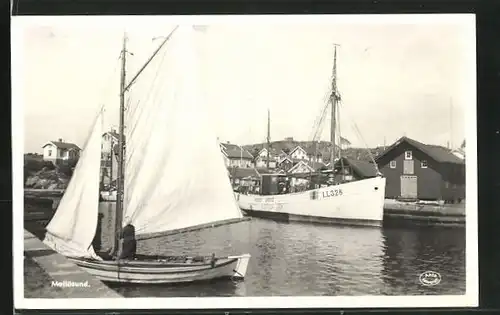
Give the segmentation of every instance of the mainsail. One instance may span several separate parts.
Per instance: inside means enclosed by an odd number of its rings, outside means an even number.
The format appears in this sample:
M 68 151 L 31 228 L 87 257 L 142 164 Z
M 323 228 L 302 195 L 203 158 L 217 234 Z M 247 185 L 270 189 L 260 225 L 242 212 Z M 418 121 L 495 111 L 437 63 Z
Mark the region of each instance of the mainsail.
M 242 218 L 242 214 L 235 200 L 215 132 L 212 118 L 202 91 L 199 54 L 203 35 L 193 27 L 187 26 L 178 29 L 156 57 L 156 61 L 151 63 L 132 87 L 129 95 L 131 104 L 126 117 L 126 142 L 124 219 L 134 225 L 138 234 L 158 233 L 228 220 Z
M 98 215 L 99 176 L 100 170 L 101 144 L 103 117 L 102 109 L 96 119 L 93 125 L 89 136 L 83 149 L 68 186 L 60 202 L 57 210 L 54 216 L 48 225 L 44 243 L 65 256 L 76 257 L 98 258 L 91 244 L 94 237 L 97 225 Z

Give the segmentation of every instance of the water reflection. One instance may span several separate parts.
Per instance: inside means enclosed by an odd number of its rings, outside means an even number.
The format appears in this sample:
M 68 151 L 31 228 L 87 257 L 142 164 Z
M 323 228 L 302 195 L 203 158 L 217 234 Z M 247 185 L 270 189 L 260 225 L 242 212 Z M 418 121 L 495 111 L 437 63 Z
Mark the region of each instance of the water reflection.
M 384 294 L 398 295 L 465 294 L 465 231 L 461 229 L 437 227 L 421 227 L 410 229 L 383 229 L 385 253 L 383 261 L 382 277 L 386 285 Z M 433 287 L 423 286 L 419 281 L 420 274 L 428 270 L 439 272 L 442 278 L 441 283 Z
M 214 253 L 219 256 L 247 253 L 252 255 L 245 280 L 238 282 L 224 280 L 192 284 L 113 287 L 120 293 L 130 297 L 209 296 L 225 296 L 356 295 L 409 295 L 432 294 L 465 294 L 465 233 L 464 229 L 430 228 L 359 228 L 293 223 L 281 223 L 267 220 L 253 219 L 245 222 L 147 240 L 139 241 L 138 248 L 139 253 L 175 255 L 207 255 Z M 110 247 L 113 228 L 113 204 L 101 203 L 100 212 L 104 215 L 102 223 L 102 238 L 103 248 Z M 427 270 L 438 271 L 442 277 L 442 282 L 434 287 L 421 286 L 418 275 Z

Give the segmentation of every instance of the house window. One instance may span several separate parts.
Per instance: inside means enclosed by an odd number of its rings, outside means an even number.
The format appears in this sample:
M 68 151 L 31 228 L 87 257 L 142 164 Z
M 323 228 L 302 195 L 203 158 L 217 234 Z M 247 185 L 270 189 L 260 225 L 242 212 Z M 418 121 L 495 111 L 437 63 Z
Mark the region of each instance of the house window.
M 394 169 L 395 167 L 396 169 L 396 162 L 397 161 L 394 160 L 390 161 L 390 168 Z
M 421 168 L 427 168 L 428 167 L 427 160 L 422 160 L 421 163 Z
M 405 151 L 405 159 L 408 160 L 412 160 L 412 151 Z
M 48 150 L 48 156 L 52 156 L 52 150 Z

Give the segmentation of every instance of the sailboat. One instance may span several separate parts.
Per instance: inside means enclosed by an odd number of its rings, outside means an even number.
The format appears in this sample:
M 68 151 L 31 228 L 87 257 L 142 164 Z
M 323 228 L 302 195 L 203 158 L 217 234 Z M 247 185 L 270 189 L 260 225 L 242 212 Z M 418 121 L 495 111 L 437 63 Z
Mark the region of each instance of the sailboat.
M 331 124 L 330 128 L 331 146 L 330 170 L 326 172 L 320 172 L 298 177 L 304 179 L 309 179 L 309 183 L 313 184 L 313 176 L 318 181 L 329 173 L 330 181 L 326 184 L 309 185 L 308 189 L 298 192 L 288 192 L 282 193 L 279 189 L 278 182 L 289 182 L 296 174 L 270 174 L 262 175 L 259 195 L 251 194 L 236 194 L 240 208 L 249 216 L 260 217 L 288 221 L 302 221 L 333 224 L 342 224 L 368 226 L 382 226 L 386 180 L 378 170 L 376 163 L 372 163 L 377 172 L 376 177 L 347 182 L 343 181 L 335 181 L 335 171 L 336 157 L 335 150 L 337 146 L 336 125 L 340 95 L 337 88 L 336 77 L 337 45 L 335 45 L 331 91 L 325 109 L 331 108 Z M 269 116 L 268 119 L 268 139 L 267 144 L 269 153 Z
M 241 279 L 245 277 L 250 258 L 249 254 L 218 257 L 214 254 L 203 256 L 136 255 L 131 259 L 118 259 L 122 244 L 118 238 L 126 224 L 132 224 L 135 228 L 137 240 L 239 222 L 245 219 L 235 200 L 213 127 L 208 119 L 209 113 L 199 93 L 201 89 L 198 59 L 196 55 L 199 31 L 189 26 L 175 27 L 133 79 L 127 85 L 125 81 L 125 69 L 127 36 L 123 41 L 120 88 L 119 147 L 117 194 L 113 248 L 109 256 L 96 252 L 92 245 L 98 219 L 98 202 L 102 131 L 104 109 L 100 110 L 93 124 L 73 176 L 54 216 L 46 228 L 44 243 L 65 256 L 89 273 L 106 282 L 131 283 L 179 283 L 222 278 Z M 166 80 L 153 91 L 154 84 L 140 79 L 145 71 L 150 71 L 157 80 L 159 75 Z M 149 66 L 153 59 L 158 60 L 160 50 L 164 53 L 159 62 L 167 65 L 159 71 Z M 125 93 L 129 96 L 129 104 L 138 104 L 125 109 Z M 140 88 L 141 84 L 152 93 L 145 95 Z M 203 163 L 198 162 L 202 155 Z M 134 96 L 141 100 L 136 102 Z

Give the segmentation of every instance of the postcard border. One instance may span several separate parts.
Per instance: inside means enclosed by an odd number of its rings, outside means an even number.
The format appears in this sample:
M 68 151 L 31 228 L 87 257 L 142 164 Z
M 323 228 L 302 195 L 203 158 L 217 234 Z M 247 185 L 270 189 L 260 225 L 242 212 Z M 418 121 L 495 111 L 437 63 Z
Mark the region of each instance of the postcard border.
M 24 298 L 24 280 L 22 262 L 24 221 L 23 216 L 23 167 L 22 160 L 24 152 L 24 119 L 22 89 L 20 85 L 23 53 L 22 32 L 24 27 L 35 24 L 70 22 L 83 25 L 92 19 L 92 23 L 103 23 L 117 25 L 127 19 L 143 19 L 141 23 L 165 23 L 160 19 L 168 19 L 168 23 L 200 23 L 249 23 L 258 19 L 260 23 L 354 23 L 378 23 L 386 25 L 392 23 L 459 23 L 470 27 L 471 36 L 474 40 L 470 47 L 471 69 L 471 87 L 468 102 L 475 105 L 477 101 L 475 14 L 396 14 L 391 15 L 335 15 L 334 19 L 329 15 L 285 15 L 181 16 L 112 16 L 57 16 L 12 16 L 12 70 L 12 110 L 12 140 L 13 190 L 13 236 L 14 306 L 19 309 L 88 309 L 90 304 L 95 309 L 213 309 L 222 307 L 235 309 L 248 308 L 357 308 L 368 307 L 372 308 L 403 307 L 473 307 L 478 306 L 479 297 L 478 286 L 477 172 L 477 145 L 476 106 L 468 106 L 466 110 L 466 158 L 466 294 L 454 296 L 445 295 L 437 296 L 366 296 L 304 297 L 300 296 L 280 297 L 241 297 L 171 298 L 63 299 L 36 299 Z M 115 19 L 114 23 L 109 23 L 109 19 Z

